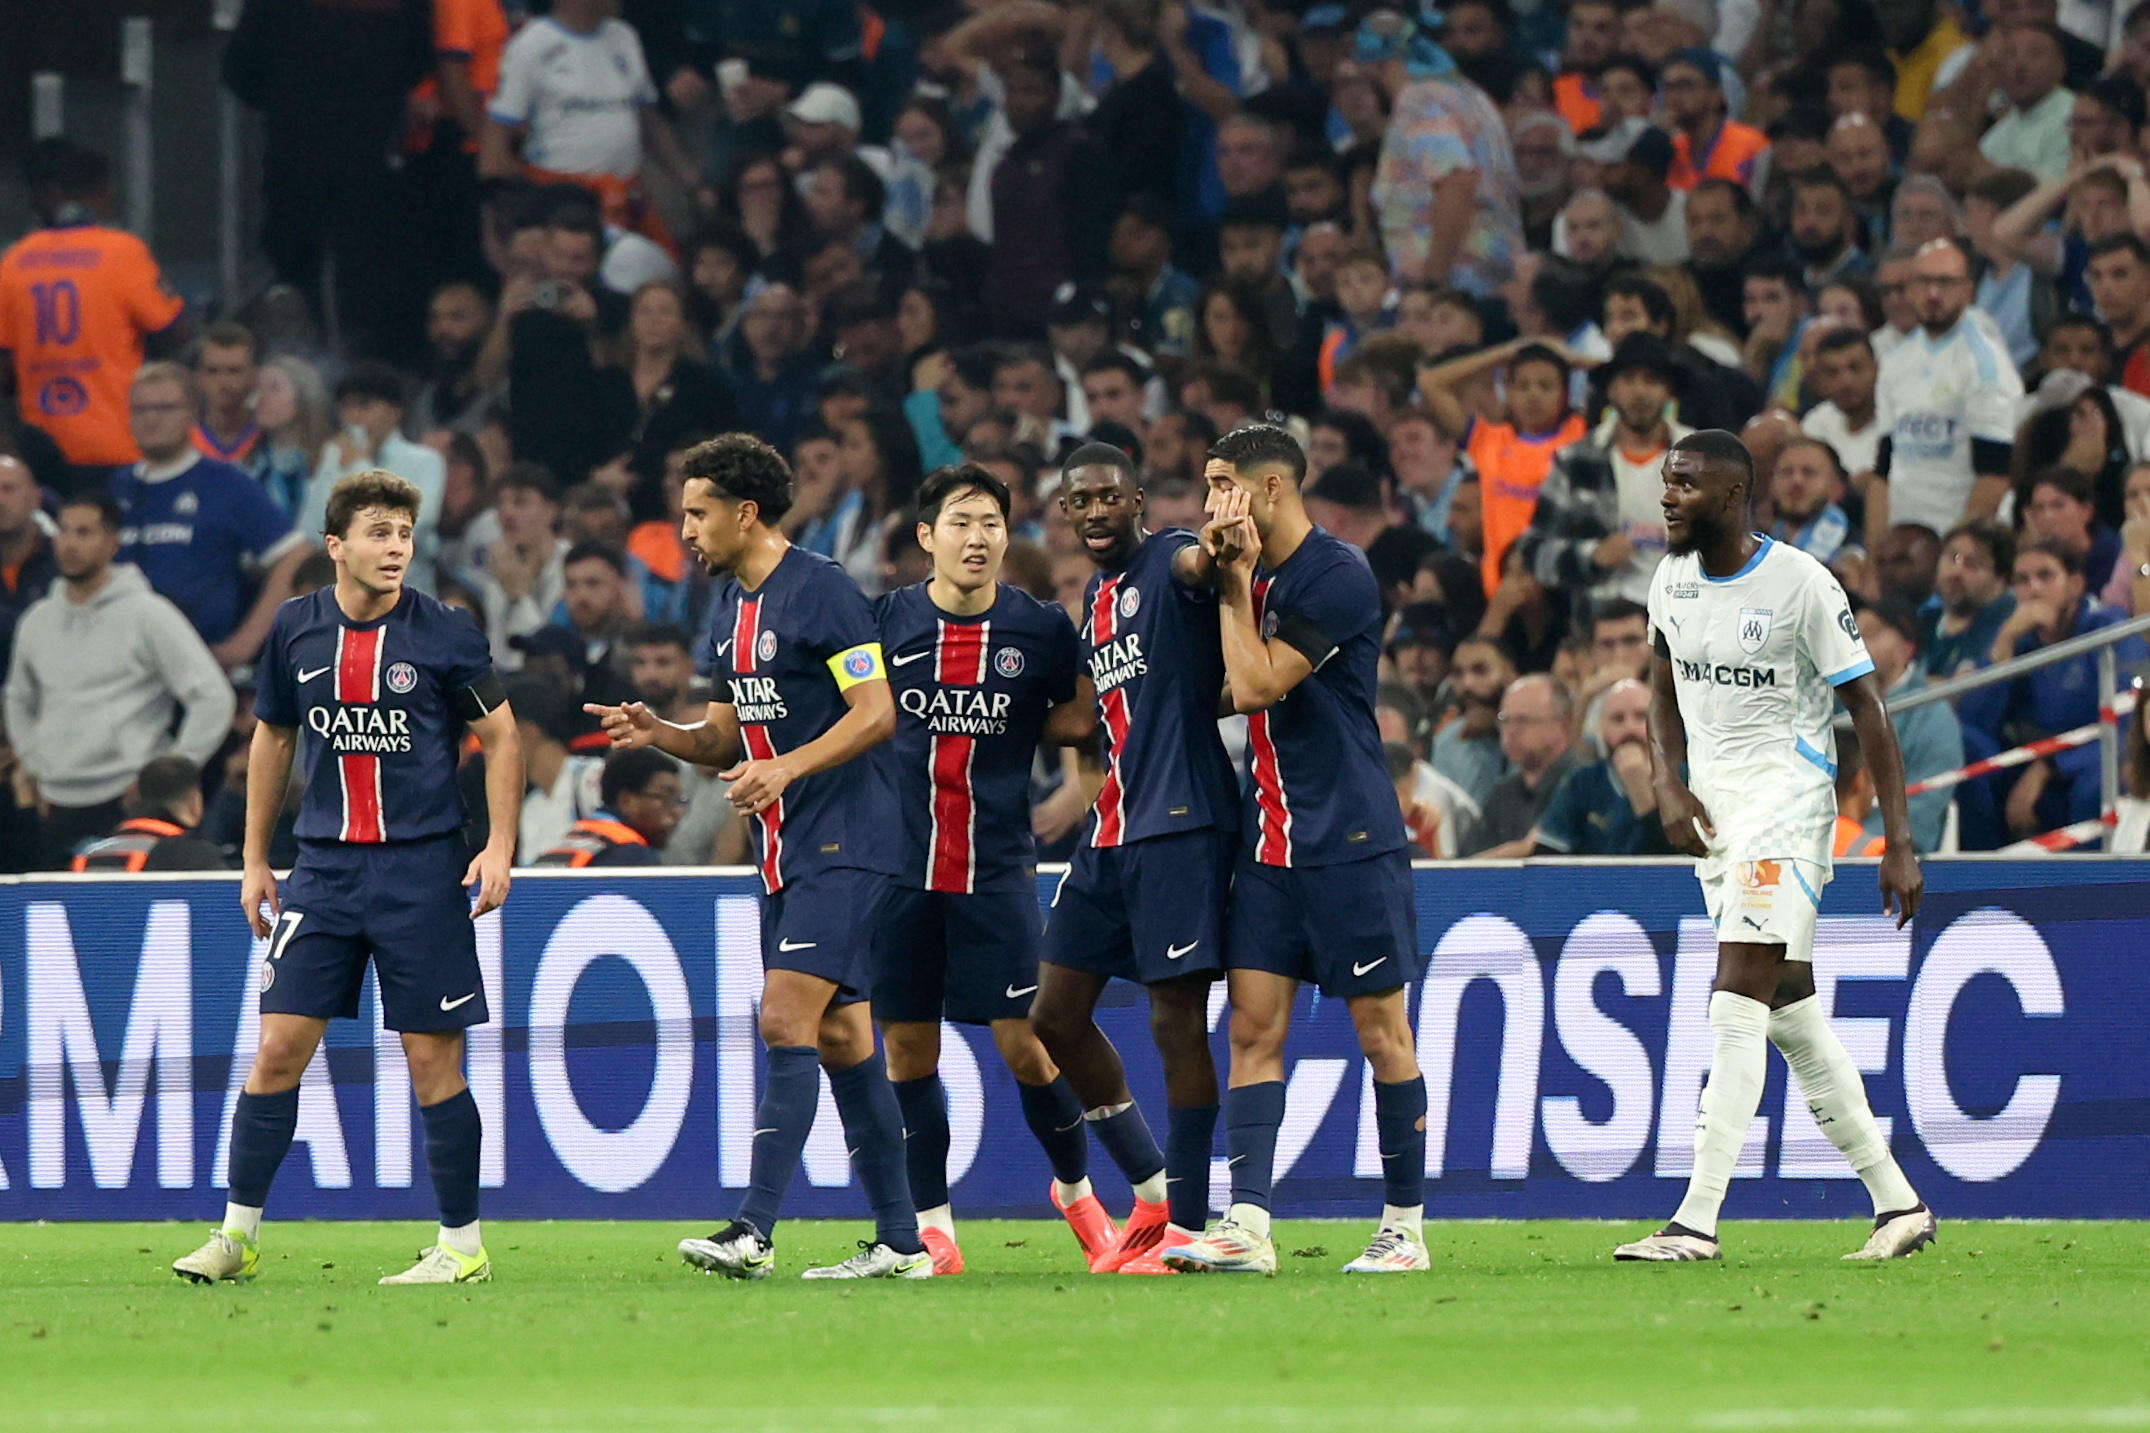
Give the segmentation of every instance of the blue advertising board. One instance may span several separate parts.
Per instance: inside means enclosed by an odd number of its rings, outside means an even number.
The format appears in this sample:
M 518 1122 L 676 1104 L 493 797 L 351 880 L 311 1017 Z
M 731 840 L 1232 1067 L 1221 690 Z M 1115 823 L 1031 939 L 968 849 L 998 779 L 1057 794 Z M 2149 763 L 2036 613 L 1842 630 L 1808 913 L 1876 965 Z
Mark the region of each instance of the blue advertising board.
M 2150 1217 L 2150 1071 L 2140 1027 L 2150 996 L 2150 865 L 2120 860 L 1932 861 L 1925 909 L 1905 932 L 1877 913 L 1872 865 L 1848 864 L 1826 893 L 1817 945 L 1816 982 L 1909 1176 L 1942 1215 Z M 1690 870 L 1677 862 L 1423 866 L 1415 879 L 1427 978 L 1408 994 L 1429 1088 L 1428 1213 L 1445 1216 L 1661 1218 L 1678 1201 L 1710 1042 L 1706 1014 L 1715 950 Z M 746 1181 L 760 1060 L 753 1013 L 759 984 L 756 884 L 743 873 L 562 874 L 519 873 L 508 908 L 480 922 L 479 945 L 495 1020 L 471 1034 L 470 1081 L 486 1122 L 485 1213 L 499 1218 L 722 1218 Z M 221 1208 L 228 1121 L 257 1036 L 255 973 L 263 951 L 241 922 L 234 879 L 60 878 L 0 883 L 0 1219 L 212 1218 Z M 431 1217 L 411 1089 L 394 1036 L 380 1029 L 370 980 L 359 1020 L 337 1022 L 302 1087 L 299 1134 L 271 1196 L 277 1218 Z M 1277 1155 L 1280 1214 L 1369 1215 L 1381 1199 L 1369 1076 L 1344 1008 L 1304 991 L 1289 1045 L 1287 1116 Z M 1043 1214 L 1049 1173 L 984 1031 L 950 1028 L 942 1068 L 951 1099 L 953 1199 L 964 1214 Z M 1769 1084 L 1726 1208 L 1729 1217 L 1864 1215 L 1865 1195 L 1772 1060 Z M 826 1091 L 790 1213 L 859 1216 L 834 1109 Z M 1162 1101 L 1139 989 L 1114 985 L 1099 1015 L 1142 1097 Z M 1099 1185 L 1118 1206 L 1126 1190 L 1099 1153 Z

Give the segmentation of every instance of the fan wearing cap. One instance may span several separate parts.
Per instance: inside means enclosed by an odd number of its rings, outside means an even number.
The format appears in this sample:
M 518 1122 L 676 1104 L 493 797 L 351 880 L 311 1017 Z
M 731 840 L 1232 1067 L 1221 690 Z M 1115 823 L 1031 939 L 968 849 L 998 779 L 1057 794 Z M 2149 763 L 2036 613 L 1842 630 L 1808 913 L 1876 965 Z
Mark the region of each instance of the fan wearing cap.
M 1684 264 L 1689 257 L 1685 191 L 1669 183 L 1677 154 L 1672 141 L 1662 129 L 1646 126 L 1633 132 L 1621 154 L 1606 165 L 1600 182 L 1619 208 L 1621 254 L 1645 264 Z
M 1667 181 L 1674 190 L 1690 191 L 1704 178 L 1723 178 L 1752 188 L 1769 143 L 1762 130 L 1728 117 L 1722 78 L 1722 59 L 1712 51 L 1700 47 L 1679 51 L 1662 65 L 1659 81 L 1666 117 L 1673 128 L 1674 163 Z
M 1595 599 L 1613 596 L 1645 601 L 1651 575 L 1665 549 L 1660 462 L 1672 443 L 1690 431 L 1669 418 L 1678 369 L 1670 347 L 1656 335 L 1643 331 L 1627 335 L 1594 376 L 1609 397 L 1609 411 L 1595 433 L 1561 451 L 1541 487 L 1531 525 L 1515 544 L 1525 571 L 1546 587 L 1567 593 L 1582 612 Z

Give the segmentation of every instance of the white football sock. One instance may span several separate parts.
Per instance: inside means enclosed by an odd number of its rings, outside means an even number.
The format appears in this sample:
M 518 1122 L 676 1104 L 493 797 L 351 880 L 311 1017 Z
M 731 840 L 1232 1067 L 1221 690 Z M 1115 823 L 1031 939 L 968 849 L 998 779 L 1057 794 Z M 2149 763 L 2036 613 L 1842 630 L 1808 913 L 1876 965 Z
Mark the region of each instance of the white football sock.
M 1685 1198 L 1673 1216 L 1674 1222 L 1714 1239 L 1718 1215 L 1749 1127 L 1757 1111 L 1765 1082 L 1770 1012 L 1767 1004 L 1729 991 L 1715 991 L 1710 999 L 1709 1018 L 1714 1037 L 1710 1073 L 1699 1104 L 1693 1171 Z
M 1090 1180 L 1086 1177 L 1072 1184 L 1053 1180 L 1053 1192 L 1062 1207 L 1068 1207 L 1082 1199 L 1091 1196 L 1094 1191 Z
M 1380 1228 L 1404 1231 L 1423 1239 L 1423 1206 L 1403 1207 L 1384 1205 L 1380 1222 Z
M 1811 996 L 1770 1013 L 1769 1035 L 1784 1057 L 1819 1128 L 1843 1154 L 1867 1187 L 1876 1214 L 1907 1211 L 1920 1201 L 1892 1155 L 1873 1116 L 1858 1068 L 1820 1009 L 1819 996 Z
M 1234 1203 L 1228 1209 L 1226 1218 L 1258 1237 L 1267 1238 L 1271 1228 L 1271 1210 L 1247 1203 Z
M 467 1224 L 453 1229 L 444 1225 L 439 1226 L 437 1243 L 467 1257 L 473 1257 L 482 1252 L 482 1221 L 474 1220 Z
M 226 1231 L 243 1233 L 248 1239 L 257 1239 L 263 1213 L 262 1207 L 228 1203 L 221 1228 Z
M 938 1206 L 917 1210 L 917 1222 L 921 1230 L 928 1228 L 936 1229 L 953 1239 L 955 1232 L 951 1204 L 944 1203 Z

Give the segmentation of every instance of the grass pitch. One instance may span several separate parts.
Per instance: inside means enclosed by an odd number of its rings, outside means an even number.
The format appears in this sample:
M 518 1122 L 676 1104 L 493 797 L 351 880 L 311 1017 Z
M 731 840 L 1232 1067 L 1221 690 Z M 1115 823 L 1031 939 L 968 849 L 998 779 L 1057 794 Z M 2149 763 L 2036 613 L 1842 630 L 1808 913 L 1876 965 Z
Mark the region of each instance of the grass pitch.
M 971 1273 L 930 1283 L 804 1284 L 797 1270 L 848 1253 L 861 1225 L 787 1223 L 776 1278 L 743 1285 L 689 1271 L 672 1251 L 688 1224 L 487 1223 L 497 1281 L 466 1288 L 376 1288 L 377 1276 L 404 1267 L 431 1230 L 416 1224 L 270 1224 L 259 1281 L 239 1288 L 183 1285 L 167 1268 L 202 1237 L 192 1224 L 0 1226 L 0 1431 L 385 1430 L 404 1433 L 941 1428 L 964 1430 L 1305 1430 L 2150 1428 L 2150 1225 L 1956 1222 L 1925 1255 L 1882 1267 L 1838 1262 L 1864 1233 L 1856 1223 L 1730 1223 L 1724 1264 L 1616 1267 L 1608 1250 L 1641 1227 L 1585 1223 L 1428 1224 L 1431 1275 L 1364 1278 L 1336 1272 L 1369 1232 L 1362 1223 L 1280 1223 L 1280 1277 L 1090 1278 L 1060 1224 L 971 1221 L 961 1229 Z

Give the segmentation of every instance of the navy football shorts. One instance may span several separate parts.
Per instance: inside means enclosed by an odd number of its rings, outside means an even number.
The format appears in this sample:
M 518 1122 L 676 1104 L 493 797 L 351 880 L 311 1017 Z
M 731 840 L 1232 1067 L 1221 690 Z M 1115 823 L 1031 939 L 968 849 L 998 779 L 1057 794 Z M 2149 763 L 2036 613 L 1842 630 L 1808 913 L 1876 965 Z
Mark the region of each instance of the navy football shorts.
M 1238 836 L 1233 832 L 1208 829 L 1155 837 L 1115 847 L 1080 846 L 1055 895 L 1047 926 L 1044 960 L 1064 967 L 1151 985 L 1191 976 L 1215 976 L 1225 965 L 1226 908 Z
M 280 891 L 282 911 L 260 971 L 260 1012 L 323 1018 L 356 1016 L 367 963 L 375 969 L 385 1026 L 400 1032 L 444 1031 L 484 1024 L 490 1016 L 477 958 L 470 892 L 460 884 L 470 859 L 460 832 L 422 840 L 375 844 L 301 842 L 296 865 Z
M 1234 875 L 1227 947 L 1230 968 L 1266 971 L 1316 985 L 1325 996 L 1342 997 L 1381 993 L 1419 980 L 1425 967 L 1417 943 L 1415 896 L 1408 850 L 1335 865 L 1289 868 L 1263 865 L 1243 856 Z
M 872 935 L 881 920 L 881 912 L 895 886 L 893 878 L 878 872 L 848 867 L 830 867 L 789 880 L 778 892 L 763 895 L 761 914 L 763 970 L 790 970 L 828 980 L 839 988 L 831 1004 L 847 1004 L 867 1000 L 872 978 Z
M 872 1001 L 876 1018 L 893 1022 L 954 1021 L 973 1025 L 1026 1016 L 1037 988 L 1037 967 L 1044 923 L 1033 878 L 1017 884 L 968 894 L 937 892 L 901 886 L 894 889 L 873 934 L 875 976 Z

